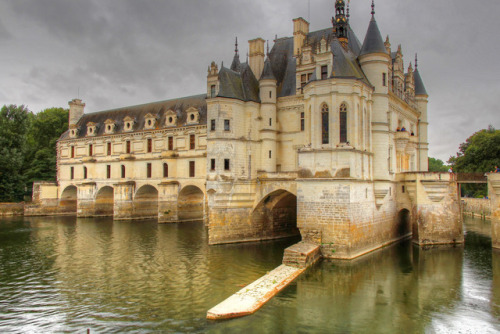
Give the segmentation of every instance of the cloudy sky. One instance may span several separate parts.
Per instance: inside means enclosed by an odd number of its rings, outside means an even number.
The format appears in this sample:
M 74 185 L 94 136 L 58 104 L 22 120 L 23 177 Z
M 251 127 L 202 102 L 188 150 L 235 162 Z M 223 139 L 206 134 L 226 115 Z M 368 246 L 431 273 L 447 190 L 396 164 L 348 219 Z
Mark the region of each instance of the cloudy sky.
M 79 96 L 87 104 L 86 113 L 196 94 L 205 92 L 207 68 L 211 61 L 230 63 L 233 57 L 234 37 L 239 37 L 242 59 L 247 50 L 247 40 L 259 37 L 269 40 L 292 35 L 292 19 L 301 16 L 311 21 L 311 31 L 329 27 L 334 8 L 334 0 L 310 0 L 310 8 L 307 0 L 104 0 L 0 0 L 0 104 L 25 104 L 35 113 L 49 107 L 66 107 L 69 100 Z M 473 2 L 462 0 L 376 0 L 376 18 L 383 36 L 389 35 L 393 49 L 402 44 L 406 67 L 414 58 L 415 51 L 419 53 L 419 70 L 430 95 L 429 114 L 430 155 L 444 160 L 456 153 L 459 144 L 474 132 L 491 124 L 500 129 L 499 103 L 500 99 L 500 63 L 497 59 L 500 48 L 500 0 L 485 0 Z M 362 42 L 371 16 L 370 0 L 351 0 L 351 26 Z

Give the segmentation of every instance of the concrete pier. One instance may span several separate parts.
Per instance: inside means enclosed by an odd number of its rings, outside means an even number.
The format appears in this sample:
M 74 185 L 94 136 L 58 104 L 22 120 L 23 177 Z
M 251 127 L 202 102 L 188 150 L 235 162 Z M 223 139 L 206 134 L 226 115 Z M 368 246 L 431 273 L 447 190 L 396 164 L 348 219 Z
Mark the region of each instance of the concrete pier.
M 301 242 L 286 249 L 285 252 L 284 262 L 291 265 L 283 264 L 236 293 L 211 309 L 207 313 L 207 319 L 214 320 L 218 320 L 234 318 L 253 314 L 272 298 L 282 290 L 301 274 L 310 266 L 314 264 L 319 258 L 319 246 L 308 244 Z

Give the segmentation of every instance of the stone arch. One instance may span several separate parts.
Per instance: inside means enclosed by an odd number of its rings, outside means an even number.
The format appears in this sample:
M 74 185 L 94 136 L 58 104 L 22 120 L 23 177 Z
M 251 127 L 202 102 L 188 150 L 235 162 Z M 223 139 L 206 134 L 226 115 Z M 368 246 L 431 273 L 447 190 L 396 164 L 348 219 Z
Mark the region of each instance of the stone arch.
M 411 215 L 409 210 L 404 208 L 398 212 L 398 213 L 396 217 L 395 232 L 397 238 L 402 237 L 407 235 L 411 233 L 412 229 L 411 222 Z
M 114 191 L 113 187 L 109 186 L 104 186 L 99 189 L 96 195 L 95 204 L 95 215 L 100 216 L 113 216 L 114 208 Z
M 269 239 L 286 237 L 299 235 L 300 233 L 297 227 L 297 197 L 292 193 L 284 189 L 280 189 L 274 191 L 263 197 L 255 207 L 251 215 L 251 220 L 252 228 L 261 231 L 261 237 L 264 239 Z
M 177 209 L 179 221 L 203 220 L 205 211 L 205 195 L 202 189 L 195 185 L 185 185 L 180 191 L 178 197 Z
M 61 194 L 59 201 L 59 205 L 62 212 L 65 213 L 75 213 L 76 215 L 77 209 L 77 196 L 78 190 L 76 186 L 72 185 L 70 185 L 65 188 Z
M 140 187 L 136 192 L 134 196 L 134 216 L 137 218 L 158 218 L 158 201 L 159 193 L 157 188 L 151 185 L 146 184 Z

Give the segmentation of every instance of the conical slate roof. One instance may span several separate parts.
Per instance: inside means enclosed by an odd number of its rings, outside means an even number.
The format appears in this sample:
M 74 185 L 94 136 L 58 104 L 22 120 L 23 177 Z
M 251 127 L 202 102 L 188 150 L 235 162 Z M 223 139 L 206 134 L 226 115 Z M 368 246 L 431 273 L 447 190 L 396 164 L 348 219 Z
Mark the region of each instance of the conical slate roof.
M 387 53 L 387 51 L 378 26 L 374 17 L 372 17 L 368 28 L 362 48 L 359 55 L 361 56 L 366 54 L 377 53 Z
M 262 74 L 260 80 L 276 80 L 276 78 L 273 73 L 271 63 L 269 59 L 270 58 L 267 58 L 264 65 L 264 69 Z
M 415 91 L 415 95 L 428 95 L 424 85 L 421 77 L 417 68 L 414 73 Z
M 240 70 L 241 62 L 240 64 L 239 54 L 237 53 L 235 53 L 235 55 L 233 59 L 233 61 L 231 65 L 230 69 L 237 72 Z

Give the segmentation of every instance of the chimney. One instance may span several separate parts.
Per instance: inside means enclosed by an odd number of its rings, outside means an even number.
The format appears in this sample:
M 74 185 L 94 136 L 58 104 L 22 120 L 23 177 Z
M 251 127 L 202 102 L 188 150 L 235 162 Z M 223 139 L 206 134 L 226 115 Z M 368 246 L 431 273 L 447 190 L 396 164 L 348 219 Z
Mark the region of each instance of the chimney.
M 76 125 L 81 117 L 83 116 L 84 112 L 85 103 L 84 102 L 83 104 L 81 99 L 74 99 L 68 103 L 70 108 L 69 113 L 69 126 Z
M 264 67 L 264 60 L 265 56 L 264 49 L 265 41 L 261 38 L 257 38 L 249 41 L 249 64 L 256 78 L 260 78 Z
M 305 38 L 309 32 L 309 24 L 306 20 L 301 17 L 300 17 L 293 20 L 294 26 L 294 56 L 299 56 L 303 47 Z

